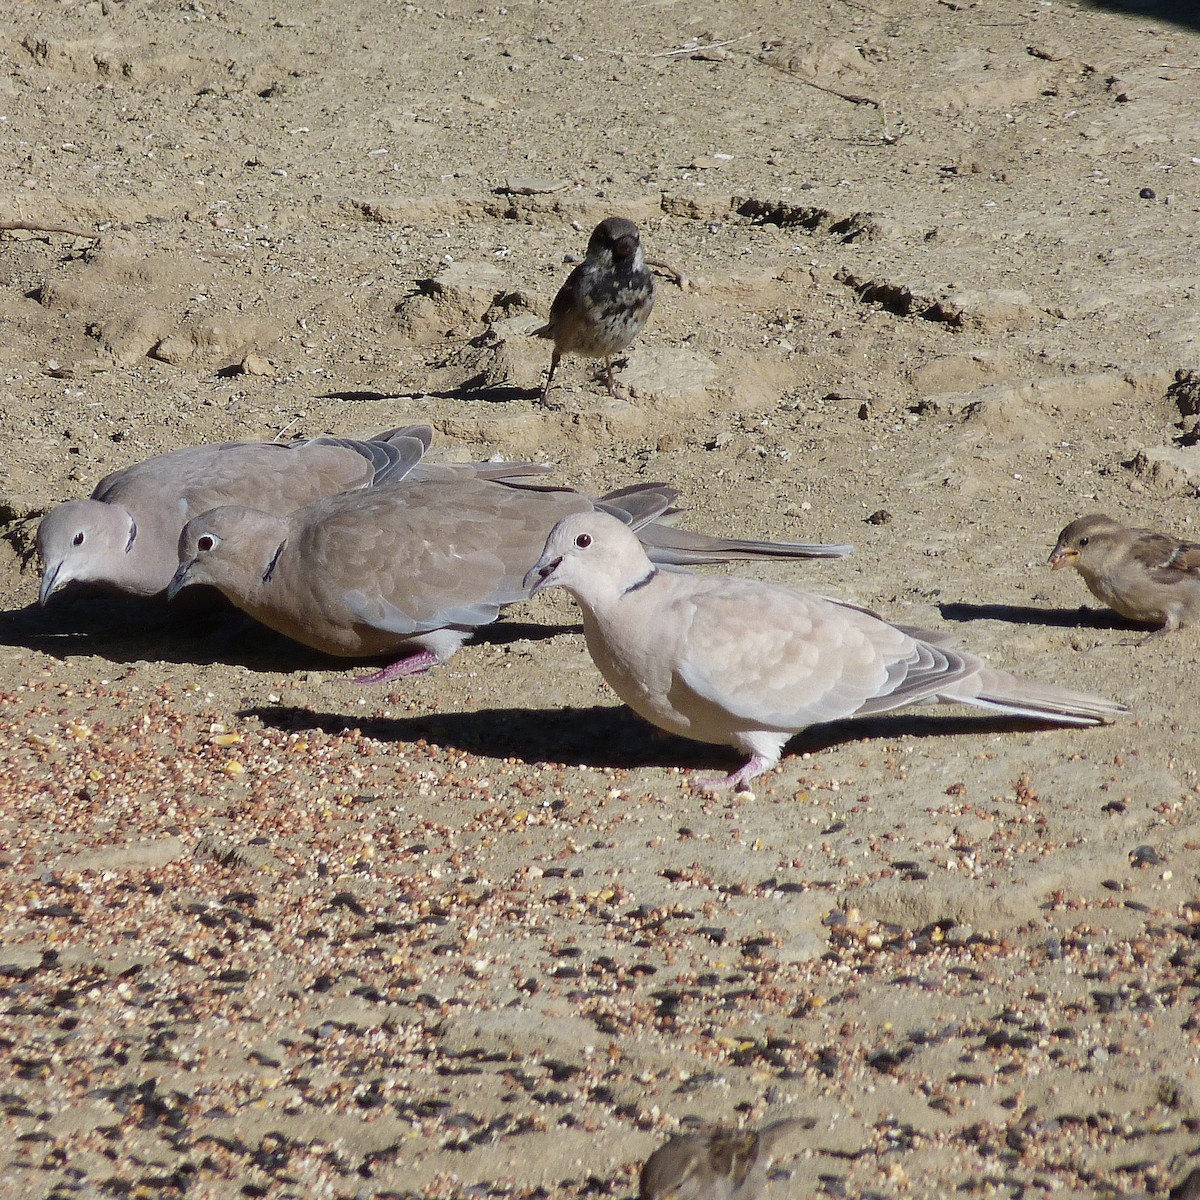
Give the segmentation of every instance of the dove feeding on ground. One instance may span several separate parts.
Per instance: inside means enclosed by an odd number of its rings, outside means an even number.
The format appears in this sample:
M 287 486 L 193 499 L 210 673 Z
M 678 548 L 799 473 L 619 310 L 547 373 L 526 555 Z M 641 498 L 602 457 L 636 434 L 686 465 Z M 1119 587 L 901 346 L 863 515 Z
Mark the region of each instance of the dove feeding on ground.
M 396 483 L 324 498 L 281 518 L 236 505 L 217 508 L 190 521 L 179 538 L 179 565 L 169 593 L 198 582 L 215 587 L 239 608 L 267 626 L 313 648 L 339 656 L 404 656 L 360 682 L 385 682 L 444 663 L 478 627 L 494 622 L 502 606 L 527 598 L 524 578 L 555 522 L 570 513 L 605 509 L 636 528 L 650 555 L 661 563 L 701 563 L 753 557 L 786 558 L 839 557 L 851 547 L 725 539 L 673 528 L 675 490 L 656 483 L 622 488 L 596 501 L 572 489 L 533 484 L 521 479 L 525 464 L 511 464 L 511 478 L 479 478 L 470 466 L 443 466 L 439 479 L 408 477 Z
M 321 437 L 295 442 L 228 442 L 179 449 L 124 468 L 101 479 L 90 498 L 67 501 L 51 509 L 39 524 L 35 543 L 41 563 L 39 602 L 43 605 L 69 585 L 82 584 L 132 596 L 153 597 L 164 594 L 178 566 L 178 536 L 190 518 L 222 504 L 245 503 L 281 515 L 322 496 L 402 477 L 419 463 L 433 438 L 430 426 L 414 424 L 367 439 Z
M 1095 597 L 1127 619 L 1158 626 L 1149 636 L 1169 632 L 1200 619 L 1200 545 L 1147 529 L 1127 527 L 1104 514 L 1091 514 L 1072 521 L 1061 532 L 1048 561 L 1054 570 L 1073 565 Z
M 654 305 L 655 291 L 652 275 L 644 260 L 637 224 L 623 217 L 608 217 L 597 225 L 591 234 L 584 261 L 574 268 L 554 298 L 547 323 L 532 334 L 553 341 L 554 348 L 541 402 L 546 403 L 560 359 L 565 353 L 604 359 L 607 388 L 615 399 L 620 397 L 613 378 L 612 356 L 629 346 L 646 325 Z
M 622 523 L 600 512 L 568 516 L 553 529 L 542 555 L 527 577 L 533 594 L 552 586 L 565 587 L 581 607 L 587 647 L 600 672 L 624 703 L 661 729 L 702 742 L 732 745 L 750 757 L 739 770 L 710 786 L 740 788 L 777 763 L 787 739 L 809 726 L 851 717 L 870 716 L 921 703 L 959 702 L 1003 714 L 1071 725 L 1096 725 L 1125 710 L 1122 705 L 1074 691 L 1020 679 L 950 645 L 947 637 L 891 624 L 867 610 L 781 586 L 740 577 L 708 577 L 657 568 Z
M 813 1124 L 807 1120 L 784 1119 L 765 1126 L 760 1131 L 723 1129 L 677 1135 L 657 1149 L 647 1160 L 640 1175 L 638 1200 L 754 1200 L 764 1188 L 772 1162 L 785 1154 L 798 1151 L 799 1147 L 787 1147 L 784 1143 Z

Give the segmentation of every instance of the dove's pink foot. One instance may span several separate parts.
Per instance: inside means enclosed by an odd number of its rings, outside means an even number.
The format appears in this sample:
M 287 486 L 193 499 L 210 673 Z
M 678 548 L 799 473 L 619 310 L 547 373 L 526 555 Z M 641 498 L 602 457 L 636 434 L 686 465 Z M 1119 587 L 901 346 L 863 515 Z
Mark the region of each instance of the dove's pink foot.
M 725 777 L 700 780 L 696 781 L 703 790 L 711 792 L 720 792 L 730 790 L 748 792 L 752 790 L 748 785 L 750 780 L 764 773 L 772 764 L 771 760 L 753 754 L 740 769 Z
M 439 662 L 437 656 L 428 651 L 420 651 L 385 667 L 378 671 L 361 676 L 354 677 L 354 682 L 362 684 L 372 684 L 389 682 L 398 678 L 425 673 Z

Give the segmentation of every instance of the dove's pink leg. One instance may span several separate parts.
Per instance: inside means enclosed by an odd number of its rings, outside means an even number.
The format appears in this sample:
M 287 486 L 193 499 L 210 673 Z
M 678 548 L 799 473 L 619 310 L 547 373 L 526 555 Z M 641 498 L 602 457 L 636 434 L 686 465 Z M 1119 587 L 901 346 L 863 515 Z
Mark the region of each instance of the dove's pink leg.
M 403 659 L 397 661 L 375 672 L 366 675 L 354 677 L 354 682 L 364 684 L 386 683 L 401 677 L 425 673 L 439 662 L 436 655 L 428 651 L 420 651 Z
M 762 774 L 773 764 L 773 760 L 757 755 L 752 755 L 740 769 L 725 777 L 699 780 L 699 785 L 703 790 L 714 792 L 729 790 L 739 791 L 743 790 L 750 791 L 750 787 L 743 787 L 752 779 Z

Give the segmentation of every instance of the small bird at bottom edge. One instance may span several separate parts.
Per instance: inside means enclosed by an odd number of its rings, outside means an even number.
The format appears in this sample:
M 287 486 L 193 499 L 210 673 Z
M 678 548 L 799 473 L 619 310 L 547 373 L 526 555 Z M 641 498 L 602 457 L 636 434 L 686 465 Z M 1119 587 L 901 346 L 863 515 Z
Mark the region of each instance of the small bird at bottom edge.
M 676 1136 L 658 1149 L 647 1159 L 640 1176 L 639 1200 L 754 1200 L 765 1186 L 771 1165 L 777 1158 L 796 1151 L 796 1147 L 785 1147 L 783 1143 L 815 1123 L 807 1119 L 784 1119 L 764 1126 L 760 1131 L 721 1128 Z

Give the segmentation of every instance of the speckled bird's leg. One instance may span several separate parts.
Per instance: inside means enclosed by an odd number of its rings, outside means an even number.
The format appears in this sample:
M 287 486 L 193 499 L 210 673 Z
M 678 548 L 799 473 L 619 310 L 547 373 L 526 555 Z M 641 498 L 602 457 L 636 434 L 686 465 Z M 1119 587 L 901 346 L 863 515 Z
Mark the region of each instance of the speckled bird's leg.
M 553 378 L 561 357 L 559 352 L 556 348 L 552 354 L 552 358 L 547 377 L 541 396 L 541 403 L 546 404 L 551 389 Z
M 620 400 L 624 398 L 617 388 L 614 378 L 612 360 L 610 356 L 605 356 L 606 380 L 609 393 L 614 398 Z

